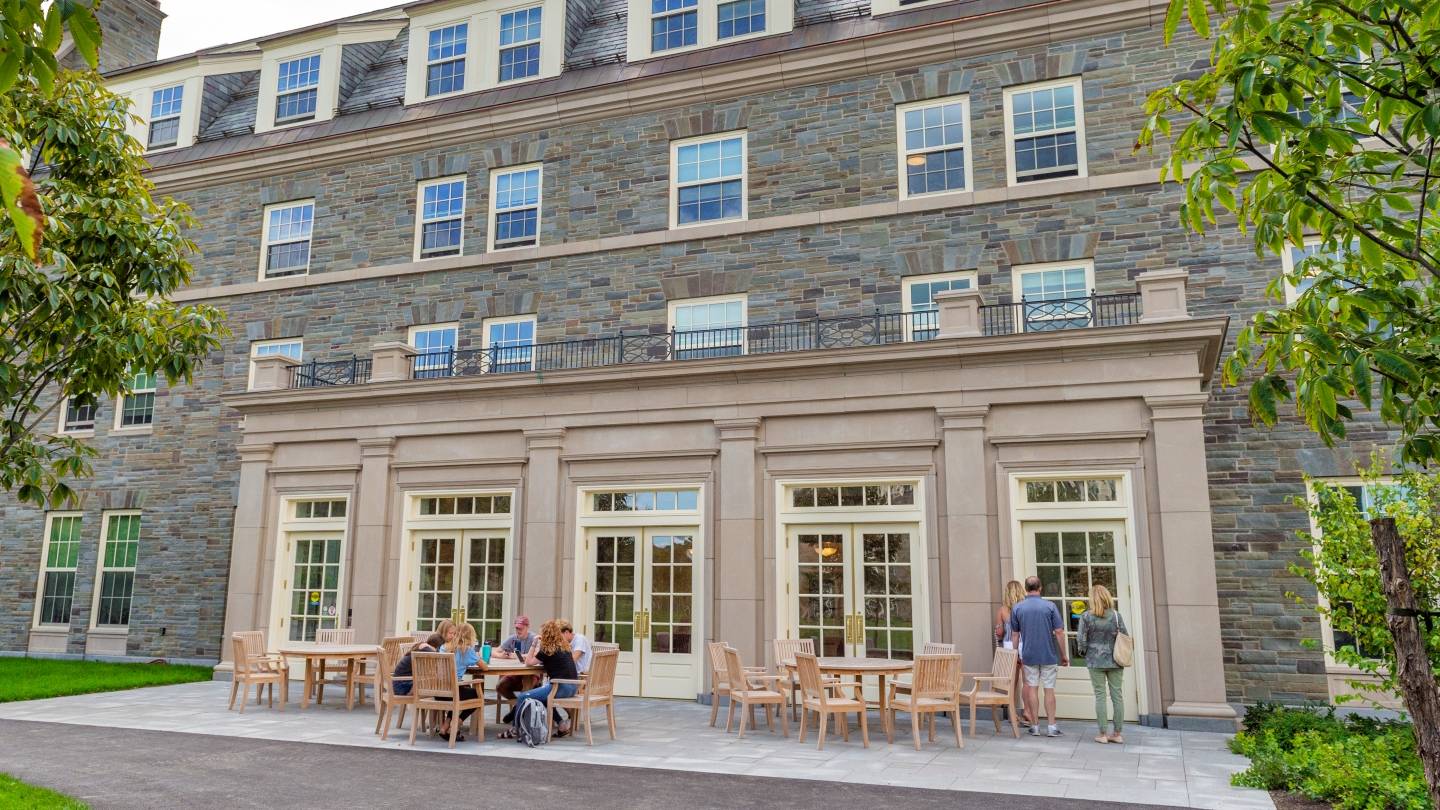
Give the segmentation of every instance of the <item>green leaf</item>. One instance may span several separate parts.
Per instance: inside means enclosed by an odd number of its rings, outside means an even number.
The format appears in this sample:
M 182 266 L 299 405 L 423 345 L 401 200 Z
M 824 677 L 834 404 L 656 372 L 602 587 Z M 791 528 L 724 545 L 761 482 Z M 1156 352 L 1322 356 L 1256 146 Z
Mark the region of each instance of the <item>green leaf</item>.
M 17 78 L 22 62 L 20 49 L 15 44 L 4 48 L 3 52 L 0 56 L 0 92 L 6 91 L 13 87 Z
M 22 250 L 28 259 L 36 260 L 42 243 L 44 220 L 44 214 L 34 185 L 25 169 L 22 156 L 0 137 L 0 195 L 10 220 L 14 226 Z
M 1420 383 L 1420 376 L 1418 371 L 1409 359 L 1389 350 L 1376 348 L 1373 352 L 1376 367 L 1382 373 L 1393 379 L 1409 385 L 1416 385 Z
M 1184 7 L 1182 0 L 1171 0 L 1168 6 L 1164 23 L 1164 40 L 1167 45 L 1170 44 L 1178 28 L 1179 23 L 1181 19 Z
M 41 47 L 52 52 L 57 51 L 62 43 L 64 31 L 62 9 L 59 4 L 52 4 L 45 17 L 41 40 Z
M 1208 12 L 1205 6 L 1204 0 L 1188 0 L 1188 17 L 1192 26 L 1201 38 L 1209 38 L 1210 34 Z
M 1249 406 L 1252 414 L 1264 424 L 1273 424 L 1277 418 L 1277 402 L 1274 388 L 1267 380 L 1263 379 L 1252 384 L 1249 394 Z
M 79 3 L 66 4 L 67 12 L 65 20 L 70 30 L 76 49 L 92 68 L 98 68 L 99 47 L 102 37 L 101 27 L 93 9 Z

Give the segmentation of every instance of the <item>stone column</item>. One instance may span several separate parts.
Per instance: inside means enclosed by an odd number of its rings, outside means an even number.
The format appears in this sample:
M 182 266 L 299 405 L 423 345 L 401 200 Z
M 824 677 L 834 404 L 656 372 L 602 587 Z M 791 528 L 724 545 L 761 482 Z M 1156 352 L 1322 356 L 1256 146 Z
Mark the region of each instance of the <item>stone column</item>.
M 1164 619 L 1158 642 L 1169 649 L 1170 673 L 1162 673 L 1162 681 L 1170 681 L 1169 703 L 1164 709 L 1169 727 L 1213 730 L 1220 726 L 1233 730 L 1236 715 L 1226 698 L 1213 541 L 1203 429 L 1203 410 L 1208 397 L 1205 393 L 1145 397 L 1151 409 L 1158 499 L 1159 547 L 1163 554 L 1163 571 L 1154 572 L 1164 580 Z
M 418 354 L 417 350 L 408 344 L 397 342 L 383 342 L 373 347 L 370 382 L 384 382 L 410 379 L 412 371 L 411 366 L 411 358 Z
M 524 524 L 517 554 L 519 592 L 515 603 L 520 611 L 529 614 L 536 622 L 561 614 L 563 572 L 561 571 L 563 532 L 561 493 L 561 454 L 565 429 L 558 427 L 526 430 L 527 454 L 524 500 Z
M 988 667 L 994 646 L 989 634 L 999 594 L 997 560 L 993 553 L 995 522 L 989 492 L 993 483 L 993 470 L 985 455 L 985 421 L 988 405 L 937 408 L 942 434 L 944 508 L 938 513 L 945 540 L 939 551 L 942 617 L 941 632 L 933 634 L 934 640 L 953 642 L 964 656 L 967 670 L 980 671 Z
M 349 596 L 350 624 L 356 631 L 357 640 L 366 643 L 378 643 L 384 636 L 393 632 L 393 612 L 386 612 L 386 584 L 396 579 L 386 566 L 390 555 L 388 508 L 391 499 L 390 466 L 395 441 L 393 437 L 359 439 L 361 463 L 356 500 L 350 571 Z
M 291 368 L 300 365 L 295 359 L 282 355 L 269 355 L 263 357 L 255 358 L 251 361 L 254 365 L 254 373 L 250 390 L 255 391 L 283 390 L 289 388 L 291 384 Z
M 983 305 L 983 295 L 977 290 L 952 290 L 936 294 L 933 299 L 939 308 L 938 317 L 938 337 L 942 339 L 960 337 L 977 337 L 983 334 L 979 308 Z
M 1185 319 L 1189 318 L 1187 299 L 1187 289 L 1188 271 L 1180 269 L 1150 271 L 1140 274 L 1136 279 L 1141 301 L 1142 310 L 1139 323 L 1153 323 Z
M 713 538 L 714 582 L 712 639 L 725 641 L 739 649 L 745 661 L 767 661 L 766 636 L 762 621 L 764 556 L 761 543 L 761 501 L 757 480 L 757 449 L 761 420 L 757 418 L 715 419 L 720 444 L 718 500 L 718 521 L 711 522 L 719 527 Z
M 265 567 L 265 509 L 269 494 L 268 473 L 275 445 L 268 443 L 237 445 L 240 461 L 240 471 L 233 525 L 224 628 L 224 636 L 221 640 L 221 663 L 216 670 L 230 671 L 232 664 L 232 646 L 228 641 L 233 632 L 257 629 L 269 630 L 271 617 L 263 600 L 265 577 L 272 575 Z M 272 650 L 280 640 L 267 636 L 267 643 Z

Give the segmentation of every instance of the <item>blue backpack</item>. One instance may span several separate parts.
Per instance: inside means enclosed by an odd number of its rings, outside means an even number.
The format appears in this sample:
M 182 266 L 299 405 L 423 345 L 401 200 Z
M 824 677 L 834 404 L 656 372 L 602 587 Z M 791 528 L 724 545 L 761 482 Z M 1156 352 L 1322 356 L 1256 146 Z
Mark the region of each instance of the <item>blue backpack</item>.
M 549 735 L 546 705 L 542 701 L 532 698 L 527 698 L 516 713 L 517 741 L 531 747 L 547 744 Z

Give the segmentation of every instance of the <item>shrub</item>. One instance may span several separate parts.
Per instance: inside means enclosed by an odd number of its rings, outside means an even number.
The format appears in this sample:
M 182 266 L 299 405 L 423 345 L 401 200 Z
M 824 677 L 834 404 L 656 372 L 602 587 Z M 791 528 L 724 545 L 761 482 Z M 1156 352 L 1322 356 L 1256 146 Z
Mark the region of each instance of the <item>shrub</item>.
M 1291 708 L 1261 704 L 1247 710 L 1244 730 L 1231 741 L 1231 750 L 1251 759 L 1251 767 L 1233 777 L 1234 784 L 1270 790 L 1289 790 L 1332 804 L 1339 810 L 1432 810 L 1412 728 L 1408 723 L 1359 717 L 1337 718 L 1332 707 Z

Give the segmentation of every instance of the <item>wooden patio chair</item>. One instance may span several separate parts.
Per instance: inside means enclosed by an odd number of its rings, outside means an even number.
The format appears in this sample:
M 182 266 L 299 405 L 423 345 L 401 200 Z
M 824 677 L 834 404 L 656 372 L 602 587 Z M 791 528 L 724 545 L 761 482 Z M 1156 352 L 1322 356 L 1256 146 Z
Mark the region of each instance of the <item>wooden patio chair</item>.
M 285 672 L 288 676 L 289 666 L 284 656 L 267 651 L 264 631 L 257 630 L 253 631 L 237 631 L 234 635 L 240 637 L 244 640 L 248 659 Z
M 747 716 L 754 727 L 754 706 L 759 705 L 763 707 L 768 727 L 773 734 L 774 719 L 770 707 L 775 706 L 775 713 L 780 715 L 784 737 L 788 737 L 788 719 L 785 712 L 786 704 L 786 694 L 782 684 L 790 679 L 788 675 L 769 675 L 747 670 L 742 664 L 739 652 L 732 647 L 725 647 L 722 652 L 725 660 L 729 700 L 726 732 L 730 729 L 737 705 L 740 709 L 739 738 L 743 739 Z M 773 688 L 763 688 L 756 685 L 770 682 Z
M 423 710 L 450 716 L 449 748 L 454 748 L 460 725 L 459 714 L 466 709 L 474 709 L 470 717 L 473 734 L 479 742 L 484 740 L 483 712 L 487 701 L 482 692 L 472 699 L 460 699 L 460 683 L 456 673 L 455 655 L 443 652 L 429 653 L 412 653 L 412 669 L 414 676 L 412 693 L 416 699 L 414 704 L 417 714 Z M 409 741 L 414 746 L 417 729 L 421 724 L 417 715 L 411 726 Z
M 354 671 L 350 672 L 349 661 L 341 659 L 332 660 L 320 659 L 319 664 L 319 672 L 315 682 L 316 702 L 323 702 L 323 690 L 326 684 L 343 686 L 348 696 L 350 690 L 356 690 L 358 703 L 364 703 L 364 663 L 358 663 Z M 351 628 L 335 629 L 316 629 L 316 643 L 345 644 L 355 644 L 355 630 Z M 327 680 L 327 667 L 337 667 L 334 677 Z
M 795 653 L 815 654 L 815 648 L 813 639 L 787 639 L 775 638 L 772 643 L 776 669 L 777 673 L 786 676 L 785 685 L 789 687 L 791 710 L 793 719 L 799 706 L 800 685 L 797 670 L 787 670 L 784 665 L 784 661 L 795 661 Z
M 234 661 L 229 708 L 233 710 L 238 693 L 240 700 L 240 713 L 244 712 L 251 684 L 256 687 L 257 706 L 262 701 L 265 687 L 269 686 L 269 706 L 274 707 L 274 687 L 278 682 L 281 691 L 280 708 L 282 712 L 288 699 L 288 669 L 276 667 L 268 656 L 253 656 L 247 652 L 247 641 L 240 632 L 231 636 Z
M 570 716 L 572 734 L 583 718 L 588 746 L 593 746 L 591 711 L 603 706 L 606 710 L 610 739 L 616 740 L 613 696 L 619 650 L 609 650 L 593 651 L 588 677 L 579 679 L 552 679 L 549 702 L 552 711 L 547 713 L 547 726 L 552 735 L 556 708 L 564 708 Z M 568 698 L 555 698 L 555 686 L 565 683 L 577 684 L 577 694 Z
M 996 649 L 990 673 L 961 673 L 961 677 L 972 677 L 975 682 L 970 691 L 962 693 L 962 698 L 970 704 L 970 736 L 974 738 L 977 706 L 989 706 L 997 735 L 1001 730 L 999 714 L 999 708 L 1007 708 L 1013 736 L 1019 738 L 1015 701 L 1016 695 L 1015 687 L 1018 659 L 1016 650 Z
M 927 642 L 922 645 L 920 655 L 948 655 L 956 653 L 955 645 L 949 643 Z M 898 675 L 891 683 L 901 691 L 908 691 L 913 675 Z
M 380 686 L 376 701 L 379 712 L 377 720 L 376 733 L 386 739 L 391 726 L 402 728 L 407 708 L 415 704 L 416 697 L 413 691 L 405 695 L 396 694 L 394 690 L 395 683 L 402 682 L 413 684 L 413 676 L 394 676 L 394 670 L 405 654 L 416 645 L 409 636 L 386 638 L 382 644 L 382 651 L 380 657 Z M 400 644 L 391 644 L 398 640 Z M 399 713 L 394 712 L 398 706 Z
M 620 648 L 618 644 L 607 642 L 591 642 L 592 653 L 597 653 L 602 651 L 611 650 L 618 652 Z
M 432 633 L 431 631 L 415 631 L 408 634 L 415 644 L 428 641 L 429 637 Z
M 952 654 L 923 654 L 916 657 L 912 680 L 902 691 L 901 684 L 895 683 L 890 684 L 889 712 L 886 722 L 887 742 L 892 742 L 897 711 L 910 713 L 913 740 L 916 751 L 920 750 L 920 727 L 922 714 L 929 714 L 929 740 L 934 743 L 936 731 L 936 714 L 949 711 L 958 747 L 963 748 L 963 739 L 960 726 L 959 709 L 961 690 L 962 655 Z
M 829 715 L 839 714 L 843 739 L 849 740 L 848 713 L 859 714 L 861 736 L 865 747 L 869 748 L 868 739 L 867 707 L 860 682 L 822 681 L 816 656 L 802 652 L 795 652 L 795 657 L 802 696 L 799 740 L 803 744 L 809 712 L 813 711 L 818 714 L 818 735 L 817 750 L 823 750 Z M 856 697 L 848 698 L 830 694 L 853 688 Z
M 719 703 L 719 699 L 729 695 L 730 689 L 730 682 L 725 652 L 730 646 L 724 642 L 709 642 L 707 648 L 711 664 L 712 684 L 711 692 L 712 702 L 712 710 L 710 724 L 713 728 L 717 722 Z M 745 667 L 743 671 L 764 674 L 768 671 L 763 667 Z M 782 679 L 788 682 L 790 677 L 783 674 Z M 727 721 L 727 733 L 730 726 Z

